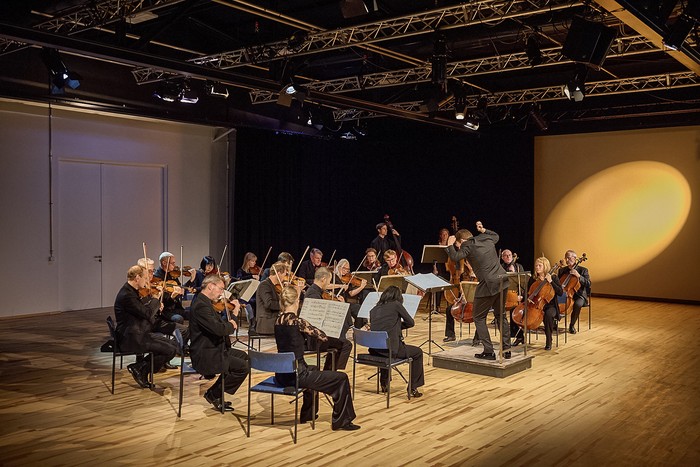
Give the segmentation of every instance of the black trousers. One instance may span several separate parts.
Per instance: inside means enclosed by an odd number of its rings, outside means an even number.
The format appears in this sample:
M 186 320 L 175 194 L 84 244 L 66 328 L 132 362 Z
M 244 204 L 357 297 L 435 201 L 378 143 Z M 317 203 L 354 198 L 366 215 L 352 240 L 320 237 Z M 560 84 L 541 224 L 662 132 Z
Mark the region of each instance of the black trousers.
M 544 309 L 544 316 L 543 320 L 546 339 L 546 345 L 551 346 L 553 333 L 556 331 L 557 323 L 558 323 L 557 318 L 559 314 L 558 306 L 546 306 Z
M 308 366 L 300 361 L 299 387 L 311 389 L 316 391 L 316 411 L 319 407 L 318 398 L 318 392 L 328 394 L 333 400 L 332 428 L 339 428 L 351 422 L 356 416 L 350 390 L 350 383 L 346 373 L 334 371 L 319 371 L 313 366 Z M 304 391 L 300 418 L 302 423 L 312 420 L 315 415 L 312 411 L 313 406 L 312 391 Z M 294 386 L 295 382 L 294 374 L 276 374 L 277 382 L 286 386 Z
M 320 341 L 313 337 L 309 336 L 306 342 L 306 350 L 316 350 L 318 345 L 320 347 L 320 351 L 324 352 L 330 349 L 335 349 L 335 370 L 343 370 L 346 368 L 349 357 L 352 350 L 352 343 L 345 339 L 341 339 L 329 337 L 327 341 Z M 323 370 L 333 370 L 333 365 L 332 354 L 328 353 L 324 363 Z
M 489 353 L 494 353 L 494 348 L 490 336 L 486 320 L 489 310 L 493 308 L 495 318 L 498 324 L 505 315 L 500 308 L 500 294 L 496 294 L 488 297 L 475 297 L 473 308 L 473 316 L 476 328 L 475 338 L 480 339 L 484 348 L 484 352 Z M 502 341 L 502 347 L 504 351 L 510 348 L 510 331 L 509 326 L 503 326 Z
M 423 356 L 423 352 L 419 347 L 411 345 L 407 345 L 402 342 L 399 346 L 398 350 L 396 354 L 392 354 L 392 358 L 401 359 L 410 357 L 413 359 L 411 363 L 411 374 L 410 389 L 413 390 L 417 389 L 425 384 L 424 379 Z M 380 370 L 380 384 L 386 387 L 388 379 L 388 370 Z M 388 357 L 389 355 L 387 350 L 370 349 L 370 354 Z
M 159 333 L 148 333 L 144 339 L 138 350 L 143 350 L 144 353 L 148 352 L 153 354 L 154 367 L 152 372 L 156 373 L 169 361 L 175 357 L 178 348 L 175 341 Z M 151 361 L 150 356 L 146 355 L 141 359 L 137 359 L 136 365 L 136 369 L 142 376 L 142 380 L 146 380 L 151 369 L 150 366 Z
M 578 320 L 581 312 L 582 307 L 586 304 L 586 300 L 583 297 L 574 295 L 574 303 L 572 309 L 571 319 L 570 323 L 570 327 L 574 327 Z
M 209 390 L 214 397 L 219 398 L 222 396 L 221 389 L 221 381 L 224 377 L 224 389 L 226 393 L 233 394 L 237 391 L 248 375 L 249 367 L 249 360 L 248 356 L 245 352 L 231 347 L 227 352 L 226 364 L 228 365 L 228 370 L 225 375 L 223 372 L 219 377 L 216 382 Z

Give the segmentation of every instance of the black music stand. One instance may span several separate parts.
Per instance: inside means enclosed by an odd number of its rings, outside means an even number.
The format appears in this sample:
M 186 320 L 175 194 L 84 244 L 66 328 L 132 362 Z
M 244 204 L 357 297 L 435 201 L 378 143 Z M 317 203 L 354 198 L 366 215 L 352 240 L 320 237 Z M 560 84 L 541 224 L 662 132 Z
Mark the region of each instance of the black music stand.
M 426 264 L 433 264 L 438 263 L 445 264 L 448 260 L 448 256 L 446 250 L 446 246 L 442 245 L 424 245 L 421 259 L 421 263 Z M 433 299 L 432 307 L 429 316 L 433 314 L 439 314 L 439 310 L 437 310 L 435 305 L 435 301 Z
M 429 308 L 431 308 L 428 315 L 429 329 L 428 339 L 419 346 L 420 348 L 427 343 L 428 345 L 428 356 L 430 357 L 432 353 L 432 344 L 434 344 L 443 351 L 445 349 L 432 339 L 432 310 L 435 306 L 435 293 L 444 291 L 453 287 L 453 285 L 438 276 L 431 273 L 426 274 L 421 274 L 405 277 L 406 281 L 421 291 L 429 294 Z
M 231 347 L 234 347 L 237 343 L 241 344 L 251 350 L 255 348 L 248 343 L 244 342 L 239 338 L 239 330 L 241 321 L 240 314 L 245 308 L 256 291 L 260 281 L 252 279 L 241 281 L 231 282 L 226 289 L 230 293 L 232 297 L 241 301 L 241 308 L 237 317 L 232 317 L 237 323 L 234 335 L 234 339 L 231 343 Z M 227 317 L 229 314 L 227 310 Z

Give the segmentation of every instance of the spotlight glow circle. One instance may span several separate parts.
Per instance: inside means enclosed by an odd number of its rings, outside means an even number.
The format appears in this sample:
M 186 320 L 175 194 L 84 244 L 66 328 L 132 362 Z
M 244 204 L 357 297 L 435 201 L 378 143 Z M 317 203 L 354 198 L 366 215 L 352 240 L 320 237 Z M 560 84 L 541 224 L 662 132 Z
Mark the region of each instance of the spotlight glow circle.
M 612 279 L 633 271 L 648 263 L 665 250 L 678 235 L 688 218 L 691 204 L 691 192 L 690 185 L 681 172 L 669 165 L 653 161 L 640 161 L 621 164 L 604 170 L 583 181 L 561 199 L 546 219 L 540 237 L 540 243 L 550 255 L 555 254 L 557 260 L 563 257 L 566 250 L 572 247 L 580 256 L 584 251 L 590 259 L 585 265 L 591 269 L 592 280 L 601 281 Z

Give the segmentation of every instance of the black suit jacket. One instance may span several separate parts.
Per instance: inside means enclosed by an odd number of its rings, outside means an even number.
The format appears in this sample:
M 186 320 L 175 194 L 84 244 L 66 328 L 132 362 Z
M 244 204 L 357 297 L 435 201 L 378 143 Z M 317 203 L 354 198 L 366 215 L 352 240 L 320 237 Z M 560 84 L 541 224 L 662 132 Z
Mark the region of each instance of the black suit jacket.
M 401 303 L 395 301 L 378 305 L 371 309 L 369 313 L 370 317 L 370 329 L 373 331 L 386 331 L 391 341 L 391 349 L 392 355 L 396 355 L 400 347 L 404 345 L 401 331 L 406 328 L 410 328 L 414 326 L 415 322 Z
M 279 297 L 271 280 L 269 278 L 261 282 L 256 292 L 256 331 L 261 334 L 274 334 L 274 327 L 280 310 Z
M 151 332 L 159 310 L 160 305 L 159 300 L 151 297 L 147 297 L 142 300 L 139 296 L 138 291 L 127 282 L 122 286 L 115 299 L 114 310 L 117 323 L 116 332 L 119 343 L 120 350 L 125 351 L 136 351 L 143 350 L 143 346 L 147 334 Z
M 586 303 L 590 294 L 591 283 L 589 274 L 588 269 L 580 265 L 575 268 L 581 276 L 579 279 L 580 287 L 578 291 L 574 295 L 574 297 L 582 297 Z M 564 268 L 559 270 L 558 277 L 559 275 L 560 280 L 564 275 L 569 273 L 569 267 Z
M 500 293 L 500 290 L 508 287 L 508 280 L 503 281 L 502 288 L 500 285 L 499 275 L 507 274 L 501 265 L 495 246 L 499 239 L 498 233 L 488 230 L 462 242 L 458 251 L 453 244 L 446 248 L 448 256 L 456 263 L 461 259 L 466 258 L 471 265 L 479 281 L 474 297 L 488 297 Z
M 190 353 L 193 367 L 201 374 L 207 375 L 221 373 L 223 357 L 227 356 L 229 347 L 227 344 L 228 336 L 235 331 L 233 326 L 230 322 L 222 320 L 221 315 L 214 310 L 211 300 L 205 295 L 200 292 L 191 304 L 189 325 L 190 335 Z

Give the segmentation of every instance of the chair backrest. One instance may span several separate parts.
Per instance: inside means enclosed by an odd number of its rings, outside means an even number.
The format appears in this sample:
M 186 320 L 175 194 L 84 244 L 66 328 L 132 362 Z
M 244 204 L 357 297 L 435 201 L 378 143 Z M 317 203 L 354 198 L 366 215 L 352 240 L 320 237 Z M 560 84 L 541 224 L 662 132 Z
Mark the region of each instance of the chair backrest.
M 113 320 L 111 316 L 108 316 L 106 319 L 107 324 L 109 329 L 110 335 L 112 339 L 115 339 L 116 333 L 116 328 Z
M 389 349 L 389 339 L 387 331 L 367 331 L 355 328 L 353 328 L 353 334 L 355 343 L 362 346 L 375 349 Z
M 294 373 L 296 370 L 296 361 L 295 354 L 291 352 L 274 353 L 249 350 L 248 354 L 250 362 L 251 369 L 270 372 L 281 373 Z
M 176 328 L 173 334 L 178 345 L 178 349 L 179 349 L 181 355 L 183 355 L 184 344 L 184 340 L 182 335 L 180 329 Z

